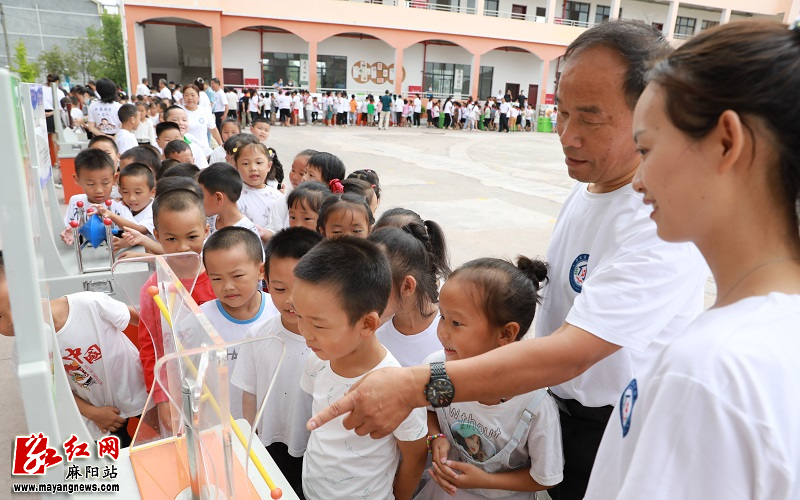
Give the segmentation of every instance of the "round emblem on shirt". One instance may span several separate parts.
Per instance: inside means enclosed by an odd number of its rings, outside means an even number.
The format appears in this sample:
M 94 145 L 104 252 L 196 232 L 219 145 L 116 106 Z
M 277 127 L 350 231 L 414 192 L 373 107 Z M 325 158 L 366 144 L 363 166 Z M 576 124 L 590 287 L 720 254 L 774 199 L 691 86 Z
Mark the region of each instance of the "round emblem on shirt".
M 620 399 L 619 408 L 623 438 L 626 436 L 630 428 L 633 410 L 636 401 L 638 397 L 637 381 L 634 378 L 623 392 Z
M 589 254 L 580 254 L 573 262 L 570 269 L 569 281 L 572 288 L 576 293 L 581 293 L 583 284 L 586 278 Z
M 199 118 L 199 120 L 198 120 L 200 124 L 204 124 L 204 118 Z

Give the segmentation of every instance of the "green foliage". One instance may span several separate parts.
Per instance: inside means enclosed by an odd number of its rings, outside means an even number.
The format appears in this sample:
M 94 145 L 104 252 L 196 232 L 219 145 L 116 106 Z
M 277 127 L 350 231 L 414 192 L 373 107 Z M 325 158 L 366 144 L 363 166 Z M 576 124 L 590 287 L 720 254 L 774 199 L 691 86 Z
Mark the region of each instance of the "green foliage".
M 109 78 L 117 84 L 123 87 L 127 86 L 126 79 L 127 81 L 123 43 L 121 20 L 119 14 L 111 14 L 105 13 L 101 17 L 102 21 L 100 49 L 100 65 L 93 68 L 92 72 L 95 76 Z
M 39 64 L 42 71 L 47 74 L 56 74 L 62 77 L 75 74 L 75 61 L 72 53 L 63 51 L 57 44 L 50 49 L 41 52 L 38 59 Z
M 37 81 L 40 71 L 38 64 L 28 61 L 27 54 L 27 49 L 22 39 L 19 39 L 17 44 L 15 47 L 15 51 L 11 66 L 11 69 L 19 74 L 20 79 L 24 82 L 33 83 Z
M 102 69 L 103 65 L 99 60 L 100 56 L 100 49 L 102 45 L 102 35 L 101 30 L 95 27 L 88 27 L 86 31 L 87 36 L 71 40 L 69 49 L 75 62 L 75 68 L 77 75 L 81 76 L 84 82 L 89 81 L 96 72 Z

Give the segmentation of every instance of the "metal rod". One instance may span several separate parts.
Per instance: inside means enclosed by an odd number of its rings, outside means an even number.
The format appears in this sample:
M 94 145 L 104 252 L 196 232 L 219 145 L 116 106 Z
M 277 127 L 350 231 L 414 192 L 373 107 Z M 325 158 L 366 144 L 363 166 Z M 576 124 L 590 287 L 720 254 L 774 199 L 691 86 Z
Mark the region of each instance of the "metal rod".
M 197 439 L 199 438 L 195 434 L 195 423 L 196 413 L 194 410 L 192 388 L 186 378 L 182 383 L 183 411 L 186 422 L 184 429 L 187 449 L 187 459 L 190 475 L 190 484 L 193 500 L 200 500 L 200 489 L 199 476 L 197 466 L 197 461 L 199 457 Z
M 72 231 L 73 235 L 75 249 L 77 254 L 78 264 L 79 273 L 83 274 L 84 270 L 82 256 L 82 251 L 79 240 L 80 236 L 78 227 L 72 227 Z

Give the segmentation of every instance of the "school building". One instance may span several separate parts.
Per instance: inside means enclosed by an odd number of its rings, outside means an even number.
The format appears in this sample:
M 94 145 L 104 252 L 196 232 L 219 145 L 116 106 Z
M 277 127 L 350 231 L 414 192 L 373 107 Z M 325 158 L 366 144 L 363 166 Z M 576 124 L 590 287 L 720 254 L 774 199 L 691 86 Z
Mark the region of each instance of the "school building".
M 170 0 L 124 0 L 124 10 L 132 87 L 146 75 L 154 85 L 161 78 L 187 83 L 197 77 L 219 77 L 225 85 L 270 86 L 278 80 L 315 91 L 346 89 L 350 93 L 382 93 L 387 90 L 405 95 L 433 88 L 434 94 L 484 98 L 509 89 L 515 97 L 520 91 L 539 104 L 554 93 L 562 55 L 567 45 L 585 29 L 612 18 L 638 19 L 655 26 L 677 44 L 713 26 L 740 19 L 767 18 L 790 22 L 800 13 L 800 0 L 695 0 L 685 3 L 678 0 L 592 0 L 587 2 L 554 0 Z

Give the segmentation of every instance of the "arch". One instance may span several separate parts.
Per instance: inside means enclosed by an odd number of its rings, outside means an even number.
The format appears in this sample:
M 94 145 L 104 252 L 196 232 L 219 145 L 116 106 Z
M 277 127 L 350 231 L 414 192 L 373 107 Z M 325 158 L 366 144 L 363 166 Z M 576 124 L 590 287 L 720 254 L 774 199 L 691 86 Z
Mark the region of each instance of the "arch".
M 155 20 L 175 20 L 180 23 L 193 24 L 198 24 L 208 28 L 212 28 L 219 24 L 220 13 L 211 11 L 193 11 L 185 9 L 168 8 L 152 6 L 125 5 L 125 17 L 127 23 L 136 23 L 140 24 Z
M 393 49 L 396 48 L 390 41 L 384 38 L 382 33 L 372 33 L 378 30 L 362 29 L 359 27 L 358 31 L 353 31 L 352 27 L 340 26 L 341 30 L 338 29 L 332 30 L 337 32 L 327 34 L 324 38 L 320 38 L 316 41 L 318 45 L 338 36 L 346 36 L 366 35 L 370 39 L 378 40 L 384 43 Z
M 520 45 L 507 45 L 497 46 L 485 51 L 480 55 L 484 56 L 490 52 L 494 51 L 517 52 L 524 52 L 533 55 L 539 59 L 543 60 L 538 54 L 529 48 L 524 47 Z
M 302 25 L 289 21 L 264 18 L 223 16 L 221 22 L 221 36 L 225 37 L 237 31 L 261 27 L 275 29 L 298 36 L 305 41 L 308 41 L 308 30 L 304 30 Z

